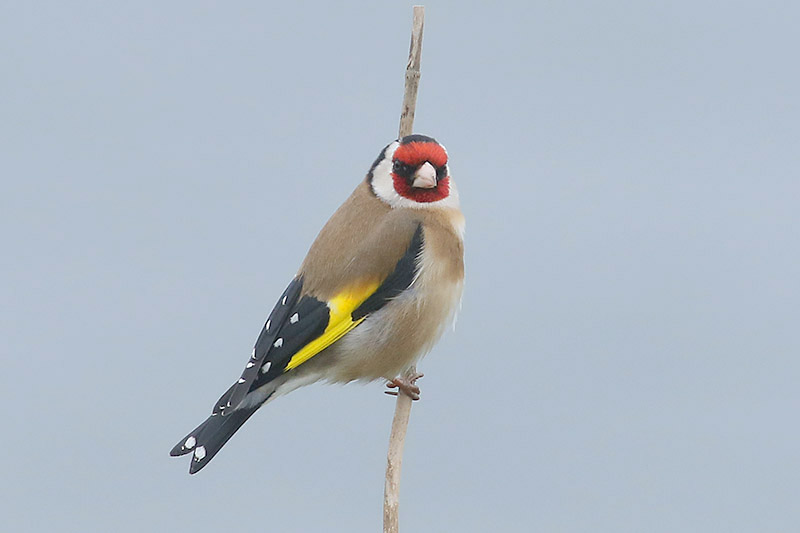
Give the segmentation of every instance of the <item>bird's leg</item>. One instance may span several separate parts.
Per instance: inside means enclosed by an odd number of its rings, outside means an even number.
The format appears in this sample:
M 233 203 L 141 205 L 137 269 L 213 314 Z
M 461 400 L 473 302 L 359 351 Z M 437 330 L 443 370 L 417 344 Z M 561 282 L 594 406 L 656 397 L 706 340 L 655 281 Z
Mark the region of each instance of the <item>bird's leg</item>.
M 397 388 L 399 390 L 391 390 L 383 391 L 387 394 L 397 396 L 400 390 L 401 391 L 413 400 L 420 400 L 420 388 L 415 384 L 418 379 L 422 378 L 425 375 L 421 373 L 415 373 L 408 377 L 397 377 L 387 383 L 387 387 L 391 389 Z

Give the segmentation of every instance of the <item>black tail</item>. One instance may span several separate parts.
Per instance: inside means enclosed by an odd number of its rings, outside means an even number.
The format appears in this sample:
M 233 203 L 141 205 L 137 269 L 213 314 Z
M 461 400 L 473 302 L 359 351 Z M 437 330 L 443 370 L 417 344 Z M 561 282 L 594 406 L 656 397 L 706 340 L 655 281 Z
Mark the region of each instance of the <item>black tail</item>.
M 170 456 L 179 456 L 194 452 L 188 473 L 193 474 L 205 467 L 222 447 L 261 405 L 237 409 L 224 415 L 218 414 L 213 414 L 177 444 L 170 452 Z

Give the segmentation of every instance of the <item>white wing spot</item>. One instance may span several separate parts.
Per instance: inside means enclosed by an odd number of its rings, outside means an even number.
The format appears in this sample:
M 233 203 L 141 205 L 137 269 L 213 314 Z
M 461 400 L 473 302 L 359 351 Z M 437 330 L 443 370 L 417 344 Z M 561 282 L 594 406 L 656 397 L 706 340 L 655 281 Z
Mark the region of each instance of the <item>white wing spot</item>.
M 246 368 L 248 368 L 248 369 L 254 366 L 254 364 L 252 361 L 247 363 Z
M 254 347 L 251 353 L 251 358 L 255 358 L 255 347 Z
M 284 296 L 282 300 L 282 305 L 285 305 L 287 300 L 287 296 Z
M 244 378 L 240 378 L 237 383 L 240 384 L 245 382 L 245 379 Z
M 206 455 L 206 450 L 204 446 L 200 446 L 195 450 L 194 455 L 195 460 L 198 461 L 202 460 Z
M 196 440 L 194 436 L 190 436 L 185 442 L 184 444 L 184 448 L 188 449 L 192 449 L 195 445 L 196 444 Z
M 268 361 L 262 366 L 261 371 L 263 373 L 267 373 L 271 366 L 271 363 L 272 362 Z
M 266 324 L 265 328 L 267 332 L 268 332 L 270 328 L 271 321 L 269 318 L 266 323 Z
M 274 343 L 274 345 L 273 346 L 277 348 L 282 346 L 283 344 L 283 338 L 278 338 Z
M 290 317 L 290 323 L 294 324 L 295 323 L 299 321 L 299 316 L 297 312 Z

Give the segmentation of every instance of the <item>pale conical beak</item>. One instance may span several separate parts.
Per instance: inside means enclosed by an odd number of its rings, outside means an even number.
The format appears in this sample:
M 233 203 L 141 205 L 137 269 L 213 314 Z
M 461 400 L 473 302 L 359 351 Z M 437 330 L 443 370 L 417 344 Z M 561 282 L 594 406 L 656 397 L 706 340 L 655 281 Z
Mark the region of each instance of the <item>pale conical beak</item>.
M 412 186 L 416 188 L 433 188 L 437 186 L 436 170 L 430 162 L 425 162 L 416 172 L 414 175 L 414 179 Z

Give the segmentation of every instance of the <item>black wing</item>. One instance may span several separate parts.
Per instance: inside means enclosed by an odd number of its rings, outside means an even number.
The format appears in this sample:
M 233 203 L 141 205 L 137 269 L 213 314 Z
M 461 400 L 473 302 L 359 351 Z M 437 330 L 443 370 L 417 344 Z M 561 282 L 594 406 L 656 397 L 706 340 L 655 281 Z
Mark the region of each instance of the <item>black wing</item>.
M 300 297 L 303 281 L 301 276 L 292 281 L 282 295 L 261 331 L 249 360 L 240 378 L 219 400 L 215 405 L 213 413 L 224 415 L 240 404 L 247 394 L 283 374 L 293 355 L 309 343 L 324 334 L 330 320 L 330 310 L 327 303 L 308 295 Z M 418 270 L 417 260 L 423 247 L 422 226 L 419 224 L 406 251 L 397 263 L 393 271 L 370 296 L 363 301 L 351 314 L 351 319 L 356 322 L 381 308 L 405 290 L 412 284 Z
M 290 315 L 291 308 L 297 303 L 302 286 L 302 279 L 295 278 L 290 283 L 281 296 L 269 316 L 259 335 L 252 352 L 251 357 L 238 381 L 222 395 L 214 407 L 213 414 L 220 414 L 224 415 L 226 410 L 239 405 L 249 391 L 251 383 L 257 378 L 258 373 L 266 358 L 272 345 L 277 339 L 281 326 Z

